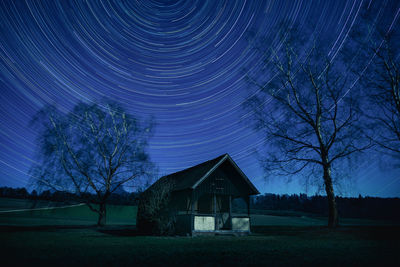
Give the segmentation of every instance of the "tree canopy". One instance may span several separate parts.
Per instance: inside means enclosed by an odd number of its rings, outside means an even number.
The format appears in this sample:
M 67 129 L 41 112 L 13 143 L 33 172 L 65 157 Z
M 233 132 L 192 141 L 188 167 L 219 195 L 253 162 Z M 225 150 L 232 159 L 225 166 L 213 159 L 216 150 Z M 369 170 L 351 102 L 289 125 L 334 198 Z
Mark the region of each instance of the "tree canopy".
M 73 192 L 80 195 L 94 196 L 86 201 L 90 209 L 99 214 L 98 225 L 104 225 L 106 221 L 106 205 L 108 197 L 123 185 L 130 185 L 150 174 L 153 169 L 153 165 L 146 150 L 152 130 L 152 123 L 142 124 L 139 120 L 129 113 L 118 103 L 105 99 L 101 104 L 79 103 L 68 113 L 64 113 L 58 110 L 53 106 L 48 106 L 39 111 L 32 122 L 39 127 L 40 133 L 37 140 L 38 144 L 37 163 L 33 165 L 31 172 L 36 185 L 55 190 Z M 84 194 L 88 192 L 93 194 Z
M 255 129 L 264 134 L 268 142 L 268 150 L 262 158 L 264 169 L 271 175 L 281 174 L 288 175 L 295 175 L 308 170 L 307 176 L 313 176 L 322 182 L 328 199 L 329 209 L 328 225 L 335 227 L 338 222 L 338 218 L 333 184 L 336 182 L 331 170 L 337 170 L 338 162 L 342 162 L 355 153 L 362 151 L 370 147 L 370 142 L 366 142 L 363 125 L 360 121 L 359 103 L 360 95 L 357 90 L 352 90 L 348 77 L 348 72 L 344 63 L 335 55 L 330 55 L 323 42 L 316 37 L 309 40 L 304 40 L 304 35 L 294 27 L 283 28 L 279 45 L 273 46 L 278 48 L 259 47 L 264 61 L 263 72 L 248 76 L 248 82 L 258 90 L 248 99 L 247 106 L 254 113 Z

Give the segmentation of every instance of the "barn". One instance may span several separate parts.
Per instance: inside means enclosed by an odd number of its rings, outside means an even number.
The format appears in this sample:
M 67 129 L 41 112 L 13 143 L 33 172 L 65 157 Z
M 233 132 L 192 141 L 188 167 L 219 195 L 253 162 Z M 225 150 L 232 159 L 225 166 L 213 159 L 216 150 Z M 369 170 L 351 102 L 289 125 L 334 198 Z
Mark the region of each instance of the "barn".
M 187 235 L 210 234 L 250 234 L 250 196 L 260 194 L 256 188 L 227 153 L 216 158 L 178 172 L 163 176 L 145 191 L 141 195 L 138 207 L 137 222 L 137 230 L 153 234 L 174 234 Z M 238 207 L 233 210 L 233 204 Z

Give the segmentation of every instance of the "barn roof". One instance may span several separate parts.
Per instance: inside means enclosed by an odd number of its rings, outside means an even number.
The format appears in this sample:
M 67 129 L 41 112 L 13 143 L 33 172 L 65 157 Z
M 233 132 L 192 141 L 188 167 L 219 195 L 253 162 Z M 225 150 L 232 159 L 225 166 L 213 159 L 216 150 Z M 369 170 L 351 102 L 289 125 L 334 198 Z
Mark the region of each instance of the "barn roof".
M 237 170 L 240 175 L 248 185 L 252 193 L 250 194 L 259 194 L 259 192 L 244 173 L 240 169 L 228 154 L 224 154 L 208 161 L 202 163 L 175 173 L 170 174 L 162 177 L 152 185 L 149 189 L 155 185 L 159 183 L 170 181 L 174 183 L 174 191 L 177 191 L 187 189 L 194 189 L 212 173 L 219 166 L 225 161 L 229 161 L 233 167 Z

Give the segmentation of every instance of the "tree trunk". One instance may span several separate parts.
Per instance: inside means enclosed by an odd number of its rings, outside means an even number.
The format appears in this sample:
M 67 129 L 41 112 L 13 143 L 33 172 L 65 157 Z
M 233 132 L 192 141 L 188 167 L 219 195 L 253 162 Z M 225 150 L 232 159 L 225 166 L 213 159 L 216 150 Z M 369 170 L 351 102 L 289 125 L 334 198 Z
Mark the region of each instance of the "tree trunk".
M 338 225 L 338 214 L 336 202 L 333 187 L 331 173 L 331 168 L 329 165 L 325 166 L 324 167 L 324 178 L 325 188 L 327 196 L 329 212 L 328 219 L 328 227 L 333 228 L 337 227 Z
M 100 226 L 105 226 L 106 224 L 106 203 L 100 203 L 99 206 L 99 210 L 98 214 L 99 214 L 97 225 Z

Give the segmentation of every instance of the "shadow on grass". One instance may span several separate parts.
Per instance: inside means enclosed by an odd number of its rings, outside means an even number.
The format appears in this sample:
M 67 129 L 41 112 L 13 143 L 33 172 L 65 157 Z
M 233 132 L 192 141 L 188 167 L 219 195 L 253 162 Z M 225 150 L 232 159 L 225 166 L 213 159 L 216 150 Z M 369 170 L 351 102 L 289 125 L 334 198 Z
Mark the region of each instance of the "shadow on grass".
M 325 226 L 258 226 L 252 227 L 252 232 L 254 235 L 275 236 L 293 236 L 304 237 L 309 239 L 330 238 L 335 238 L 342 237 L 346 238 L 350 237 L 362 240 L 400 240 L 400 226 L 384 226 L 380 225 L 374 226 L 369 225 L 361 226 L 347 226 L 340 226 L 336 228 L 329 228 Z
M 48 225 L 28 226 L 21 226 L 7 225 L 3 225 L 5 226 L 0 226 L 0 233 L 3 232 L 26 232 L 33 231 L 31 232 L 53 231 L 64 230 L 85 229 L 95 229 L 98 227 L 95 225 Z
M 143 236 L 137 230 L 135 226 L 129 225 L 107 226 L 100 227 L 96 225 L 48 225 L 26 226 L 2 225 L 4 226 L 0 226 L 0 233 L 11 232 L 48 232 L 70 230 L 91 230 L 106 234 L 117 236 Z
M 335 229 L 331 229 L 325 226 L 253 226 L 251 235 L 258 236 L 270 236 L 281 237 L 296 236 L 300 238 L 314 239 L 325 238 L 323 239 L 336 238 L 356 238 L 362 240 L 387 240 L 396 241 L 400 240 L 400 226 L 341 226 Z M 138 232 L 135 226 L 129 225 L 112 225 L 101 227 L 96 226 L 98 225 L 49 225 L 27 226 L 2 225 L 0 228 L 0 233 L 33 232 L 62 232 L 78 230 L 89 230 L 111 236 L 124 237 L 152 236 Z
M 253 234 L 264 235 L 285 236 L 294 236 L 317 231 L 327 231 L 332 230 L 325 226 L 252 226 L 252 232 Z
M 137 230 L 135 226 L 122 226 L 114 227 L 110 226 L 112 227 L 105 227 L 97 228 L 97 231 L 101 233 L 110 235 L 114 236 L 125 237 L 144 236 L 146 235 L 142 233 L 141 233 Z
M 62 232 L 70 230 L 89 230 L 112 236 L 125 237 L 145 236 L 147 235 L 139 232 L 134 225 L 111 225 L 100 227 L 96 225 L 34 225 L 24 226 L 16 225 L 0 225 L 0 233 L 6 233 L 29 232 Z

